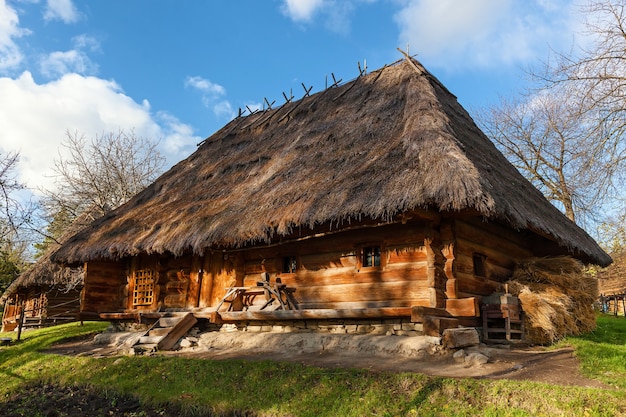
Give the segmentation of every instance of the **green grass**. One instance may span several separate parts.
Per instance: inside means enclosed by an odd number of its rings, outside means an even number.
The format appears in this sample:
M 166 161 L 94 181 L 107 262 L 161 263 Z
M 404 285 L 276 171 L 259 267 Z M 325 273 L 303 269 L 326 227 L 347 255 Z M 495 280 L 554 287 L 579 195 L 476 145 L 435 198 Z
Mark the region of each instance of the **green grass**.
M 602 314 L 597 317 L 597 328 L 592 332 L 580 336 L 567 338 L 564 342 L 558 343 L 574 346 L 576 355 L 581 362 L 582 375 L 599 380 L 621 389 L 626 389 L 626 317 Z
M 442 378 L 410 373 L 382 373 L 350 369 L 324 369 L 296 364 L 265 361 L 213 361 L 166 356 L 97 358 L 81 357 L 62 357 L 41 351 L 61 339 L 102 331 L 105 325 L 101 323 L 71 324 L 22 333 L 23 341 L 12 346 L 0 348 L 0 403 L 26 385 L 42 381 L 62 385 L 80 385 L 95 387 L 105 394 L 133 395 L 145 404 L 174 404 L 190 415 L 239 415 L 244 412 L 260 416 L 498 416 L 626 416 L 626 371 L 624 361 L 626 357 L 626 319 L 599 316 L 597 330 L 591 334 L 561 342 L 574 346 L 587 376 L 603 380 L 616 388 L 607 390 L 557 386 L 529 382 Z

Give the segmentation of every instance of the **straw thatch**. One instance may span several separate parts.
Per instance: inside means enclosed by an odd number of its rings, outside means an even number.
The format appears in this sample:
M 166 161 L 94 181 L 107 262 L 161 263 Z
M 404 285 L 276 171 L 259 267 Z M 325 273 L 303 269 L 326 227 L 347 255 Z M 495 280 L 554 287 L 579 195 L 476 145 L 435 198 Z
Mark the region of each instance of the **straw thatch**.
M 5 291 L 0 298 L 0 304 L 4 304 L 13 295 L 21 290 L 33 287 L 38 287 L 44 290 L 56 289 L 63 291 L 68 291 L 82 286 L 83 282 L 83 267 L 77 267 L 74 268 L 62 266 L 52 261 L 51 256 L 60 246 L 60 244 L 68 239 L 101 215 L 94 209 L 88 209 L 76 218 L 57 241 L 59 243 L 52 243 L 46 252 L 34 263 L 14 280 Z
M 542 344 L 552 343 L 568 335 L 578 335 L 593 330 L 595 326 L 595 313 L 593 309 L 593 304 L 598 295 L 598 287 L 597 280 L 583 271 L 582 265 L 577 261 L 569 257 L 558 257 L 554 258 L 534 258 L 520 263 L 515 269 L 511 281 L 507 282 L 510 293 L 519 297 L 524 316 L 526 334 L 525 339 L 531 342 Z
M 208 248 L 229 248 L 267 242 L 284 237 L 304 235 L 321 226 L 329 230 L 360 220 L 392 221 L 396 215 L 418 208 L 452 214 L 461 210 L 508 224 L 517 229 L 529 230 L 556 242 L 554 246 L 585 261 L 605 265 L 611 260 L 584 231 L 568 220 L 522 177 L 486 137 L 452 95 L 415 60 L 406 59 L 358 78 L 342 86 L 334 87 L 277 108 L 237 118 L 203 142 L 190 157 L 176 165 L 126 204 L 97 221 L 62 246 L 55 256 L 56 261 L 79 262 L 95 259 L 115 259 L 144 252 L 181 254 L 188 251 L 201 254 Z

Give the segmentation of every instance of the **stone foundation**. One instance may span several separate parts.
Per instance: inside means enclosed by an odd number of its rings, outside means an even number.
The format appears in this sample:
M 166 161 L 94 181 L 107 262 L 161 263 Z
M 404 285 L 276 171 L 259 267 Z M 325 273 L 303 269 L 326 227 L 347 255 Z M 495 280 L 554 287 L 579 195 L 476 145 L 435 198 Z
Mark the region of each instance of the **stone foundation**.
M 315 320 L 283 321 L 261 322 L 257 321 L 251 322 L 241 322 L 230 324 L 223 324 L 219 329 L 220 332 L 286 333 L 304 333 L 376 335 L 419 336 L 423 335 L 423 327 L 421 323 L 413 323 L 408 319 L 362 320 L 354 320 L 347 319 L 343 320 Z

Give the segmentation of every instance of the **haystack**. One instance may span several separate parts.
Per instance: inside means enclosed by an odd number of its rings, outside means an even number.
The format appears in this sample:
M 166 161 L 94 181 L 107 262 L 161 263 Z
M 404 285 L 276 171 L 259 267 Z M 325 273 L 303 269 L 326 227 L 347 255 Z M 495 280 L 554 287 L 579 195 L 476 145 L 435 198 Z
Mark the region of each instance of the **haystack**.
M 598 295 L 598 284 L 596 279 L 584 272 L 582 264 L 578 261 L 569 257 L 556 257 L 552 258 L 533 258 L 519 263 L 514 272 L 512 278 L 508 283 L 508 290 L 519 298 L 524 315 L 526 333 L 525 338 L 532 343 L 545 344 L 552 343 L 569 335 L 577 335 L 591 331 L 595 328 L 595 314 L 592 306 Z

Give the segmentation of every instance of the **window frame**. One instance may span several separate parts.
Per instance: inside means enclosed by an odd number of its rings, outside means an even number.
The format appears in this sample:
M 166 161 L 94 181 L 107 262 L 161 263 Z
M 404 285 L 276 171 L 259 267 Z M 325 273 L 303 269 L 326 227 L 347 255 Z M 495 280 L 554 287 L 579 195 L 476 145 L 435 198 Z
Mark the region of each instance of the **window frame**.
M 282 257 L 281 274 L 293 274 L 297 273 L 300 265 L 299 264 L 298 257 L 294 255 L 287 255 Z
M 472 256 L 473 275 L 477 277 L 487 278 L 487 274 L 486 263 L 487 258 L 486 255 L 479 253 L 473 253 Z
M 367 243 L 359 244 L 357 249 L 358 259 L 358 269 L 373 270 L 379 270 L 385 267 L 386 262 L 386 258 L 384 255 L 384 245 L 378 242 L 369 242 Z M 372 258 L 372 264 L 368 265 L 367 259 Z M 374 260 L 378 259 L 377 264 Z M 376 255 L 376 250 L 378 252 Z

